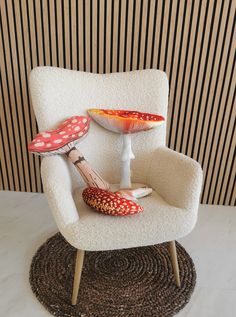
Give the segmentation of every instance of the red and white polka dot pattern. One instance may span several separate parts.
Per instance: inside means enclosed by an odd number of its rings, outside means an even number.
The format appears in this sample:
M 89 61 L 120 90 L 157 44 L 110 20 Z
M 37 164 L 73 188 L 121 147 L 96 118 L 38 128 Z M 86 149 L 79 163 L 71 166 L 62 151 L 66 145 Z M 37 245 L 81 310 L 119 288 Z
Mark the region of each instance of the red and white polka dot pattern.
M 82 137 L 88 132 L 91 119 L 87 116 L 74 116 L 62 122 L 56 129 L 52 130 L 45 131 L 36 135 L 35 139 L 31 142 L 28 146 L 29 151 L 40 154 L 46 153 L 57 150 L 61 148 L 69 143 L 77 140 Z
M 117 195 L 111 192 L 98 188 L 91 187 L 85 189 L 82 194 L 83 199 L 86 204 L 91 207 L 97 211 L 108 215 L 117 216 L 126 216 L 135 214 L 139 213 L 143 211 L 143 207 L 137 204 L 136 202 L 128 200 Z

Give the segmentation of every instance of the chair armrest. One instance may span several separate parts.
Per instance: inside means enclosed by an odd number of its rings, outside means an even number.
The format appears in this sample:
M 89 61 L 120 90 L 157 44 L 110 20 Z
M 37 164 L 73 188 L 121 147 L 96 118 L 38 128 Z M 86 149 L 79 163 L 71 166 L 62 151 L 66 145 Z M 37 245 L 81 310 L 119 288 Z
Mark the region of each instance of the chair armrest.
M 59 229 L 60 230 L 69 224 L 73 223 L 79 219 L 79 215 L 76 208 L 72 194 L 72 182 L 69 170 L 66 162 L 63 157 L 59 156 L 52 156 L 43 158 L 41 166 L 41 172 L 43 184 L 44 191 L 46 195 L 49 205 Z
M 176 207 L 197 211 L 199 206 L 199 200 L 201 191 L 203 176 L 202 168 L 199 163 L 185 155 L 172 150 L 166 147 L 160 147 L 153 153 L 149 173 L 149 184 L 170 204 Z

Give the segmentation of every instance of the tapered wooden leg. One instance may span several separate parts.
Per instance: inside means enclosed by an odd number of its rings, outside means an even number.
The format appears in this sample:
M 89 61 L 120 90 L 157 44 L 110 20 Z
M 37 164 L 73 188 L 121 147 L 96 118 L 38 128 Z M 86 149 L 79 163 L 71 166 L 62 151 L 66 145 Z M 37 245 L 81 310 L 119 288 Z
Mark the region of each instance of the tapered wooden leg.
M 179 269 L 179 268 L 178 264 L 176 248 L 175 241 L 170 241 L 169 244 L 169 249 L 172 265 L 172 266 L 174 273 L 176 284 L 179 288 L 181 284 L 180 282 Z
M 80 250 L 78 249 L 77 251 L 76 260 L 74 276 L 73 290 L 72 299 L 72 305 L 76 305 L 77 301 L 78 294 L 80 282 L 81 275 L 82 271 L 84 256 L 85 251 L 84 250 Z

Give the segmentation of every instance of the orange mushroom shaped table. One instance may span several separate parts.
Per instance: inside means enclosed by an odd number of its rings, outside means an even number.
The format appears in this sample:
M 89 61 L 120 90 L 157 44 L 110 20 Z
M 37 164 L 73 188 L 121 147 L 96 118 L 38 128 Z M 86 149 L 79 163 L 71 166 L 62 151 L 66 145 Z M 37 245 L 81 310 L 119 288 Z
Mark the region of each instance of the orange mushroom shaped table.
M 46 156 L 54 155 L 59 154 L 66 154 L 70 160 L 77 168 L 88 187 L 95 187 L 103 189 L 108 190 L 110 186 L 90 165 L 85 159 L 83 155 L 75 146 L 79 141 L 87 135 L 89 128 L 90 121 L 91 119 L 87 116 L 74 116 L 62 122 L 56 129 L 43 132 L 38 134 L 35 138 L 28 146 L 29 151 L 39 155 Z
M 89 109 L 88 112 L 92 119 L 106 129 L 114 132 L 122 134 L 123 138 L 123 147 L 121 159 L 122 163 L 121 177 L 120 186 L 121 189 L 127 189 L 131 188 L 130 167 L 130 160 L 135 158 L 131 146 L 131 134 L 138 132 L 152 129 L 163 123 L 165 120 L 163 116 L 152 114 L 147 113 L 143 113 L 136 111 L 122 110 L 100 109 Z

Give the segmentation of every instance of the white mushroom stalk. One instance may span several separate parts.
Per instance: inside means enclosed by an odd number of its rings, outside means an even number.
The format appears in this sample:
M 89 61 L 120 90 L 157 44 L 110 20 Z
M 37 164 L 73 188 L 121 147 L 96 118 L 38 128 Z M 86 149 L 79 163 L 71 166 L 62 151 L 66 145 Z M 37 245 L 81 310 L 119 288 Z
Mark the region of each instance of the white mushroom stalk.
M 123 143 L 121 159 L 121 165 L 122 163 L 121 170 L 120 188 L 127 189 L 128 189 L 132 187 L 131 182 L 131 169 L 130 167 L 131 159 L 134 159 L 135 157 L 134 153 L 132 151 L 131 142 L 132 142 L 131 138 L 131 134 L 124 134 L 122 135 Z

